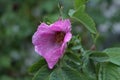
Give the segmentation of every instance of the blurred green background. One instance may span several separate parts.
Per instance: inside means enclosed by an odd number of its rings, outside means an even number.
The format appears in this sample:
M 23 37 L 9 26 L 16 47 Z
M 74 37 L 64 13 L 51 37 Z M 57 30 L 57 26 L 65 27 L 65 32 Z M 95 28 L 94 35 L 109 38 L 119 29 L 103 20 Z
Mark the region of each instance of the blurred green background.
M 39 56 L 39 55 L 35 53 L 32 43 L 32 36 L 36 30 L 38 25 L 42 22 L 44 21 L 48 23 L 48 24 L 53 22 L 59 18 L 60 14 L 58 3 L 59 2 L 63 7 L 63 14 L 62 14 L 64 18 L 69 18 L 68 13 L 69 9 L 72 9 L 74 0 L 24 0 L 0 0 L 0 80 L 31 80 L 32 75 L 28 74 L 28 70 L 29 66 L 33 64 L 34 62 L 38 60 Z M 89 14 L 95 21 L 97 29 L 99 33 L 100 34 L 96 44 L 98 50 L 100 50 L 104 49 L 108 47 L 120 47 L 120 0 L 90 0 L 87 4 L 87 8 L 86 10 Z M 90 48 L 93 43 L 89 32 L 79 23 L 71 19 L 72 23 L 72 32 L 75 36 L 77 34 L 81 35 L 82 39 L 82 43 L 86 49 L 90 49 Z

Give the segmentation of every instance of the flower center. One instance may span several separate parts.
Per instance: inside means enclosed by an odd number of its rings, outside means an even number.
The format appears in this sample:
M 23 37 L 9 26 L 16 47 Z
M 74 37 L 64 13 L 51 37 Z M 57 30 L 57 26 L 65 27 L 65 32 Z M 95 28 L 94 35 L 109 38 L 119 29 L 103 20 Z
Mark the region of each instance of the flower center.
M 56 32 L 55 35 L 55 42 L 59 43 L 63 42 L 65 34 L 64 32 Z

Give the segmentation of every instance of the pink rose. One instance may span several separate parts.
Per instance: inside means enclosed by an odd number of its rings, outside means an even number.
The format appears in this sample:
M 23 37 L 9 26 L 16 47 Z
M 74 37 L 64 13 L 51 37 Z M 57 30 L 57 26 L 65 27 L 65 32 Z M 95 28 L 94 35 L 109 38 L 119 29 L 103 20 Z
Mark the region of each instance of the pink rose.
M 52 69 L 54 66 L 63 55 L 66 47 L 67 46 L 67 42 L 69 42 L 72 37 L 71 30 L 71 24 L 69 19 L 65 19 L 65 20 L 60 19 L 54 23 L 50 25 L 44 24 L 46 23 L 41 23 L 38 27 L 37 31 L 34 34 L 32 38 L 32 43 L 33 43 L 35 47 L 35 51 L 44 58 L 45 58 L 45 59 L 47 62 L 49 68 Z

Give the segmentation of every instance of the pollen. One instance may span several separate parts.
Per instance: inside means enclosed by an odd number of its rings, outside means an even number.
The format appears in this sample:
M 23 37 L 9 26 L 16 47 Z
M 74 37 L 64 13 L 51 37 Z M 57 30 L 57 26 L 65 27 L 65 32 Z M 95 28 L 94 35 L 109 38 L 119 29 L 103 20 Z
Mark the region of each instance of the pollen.
M 64 39 L 65 35 L 65 33 L 63 32 L 56 32 L 55 35 L 55 42 L 58 43 L 62 43 Z

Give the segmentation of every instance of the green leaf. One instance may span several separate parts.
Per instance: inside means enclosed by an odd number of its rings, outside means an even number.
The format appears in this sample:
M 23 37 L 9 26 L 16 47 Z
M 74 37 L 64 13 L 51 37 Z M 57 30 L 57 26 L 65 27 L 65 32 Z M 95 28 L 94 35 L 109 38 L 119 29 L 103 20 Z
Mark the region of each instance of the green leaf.
M 60 67 L 55 69 L 50 75 L 50 76 L 49 80 L 95 80 L 88 77 L 88 76 L 81 73 L 69 67 L 65 66 L 64 67 Z
M 82 46 L 81 45 L 77 45 L 75 46 L 74 46 L 70 49 L 75 50 L 80 50 Z
M 75 71 L 75 70 L 68 67 L 62 67 L 63 74 L 65 75 L 65 80 L 82 80 L 80 75 L 78 71 Z
M 88 0 L 75 0 L 74 4 L 75 8 L 76 9 L 77 9 L 81 6 L 85 4 Z
M 73 18 L 75 19 L 84 25 L 91 33 L 96 34 L 97 32 L 94 21 L 93 20 L 87 13 L 81 13 L 78 11 L 73 14 Z
M 82 67 L 82 70 L 85 76 L 87 76 L 87 80 L 96 80 L 95 68 L 93 63 L 89 61 L 90 62 L 86 62 L 86 64 L 84 63 Z
M 58 68 L 54 70 L 50 75 L 50 76 L 49 80 L 66 80 L 62 71 L 61 68 Z
M 40 68 L 46 64 L 47 64 L 45 60 L 42 58 L 40 58 L 40 60 L 32 65 L 29 69 L 28 71 L 31 73 L 33 73 L 37 72 Z
M 119 80 L 120 78 L 120 67 L 117 66 L 117 65 L 110 63 L 104 63 L 106 64 L 102 64 L 101 68 L 100 66 L 101 70 L 101 72 L 97 75 L 99 75 L 99 79 L 97 80 Z
M 86 0 L 75 0 L 75 10 L 72 9 L 68 11 L 70 12 L 68 13 L 70 17 L 74 18 L 75 19 L 84 25 L 91 33 L 96 34 L 97 32 L 94 21 L 93 20 L 85 11 L 85 3 L 88 1 Z
M 109 61 L 120 66 L 120 48 L 107 48 L 109 49 L 105 49 L 104 52 L 106 52 L 110 58 L 109 57 Z
M 62 69 L 64 76 L 65 80 L 96 80 L 93 78 L 91 78 L 87 75 L 86 75 L 80 71 L 77 71 L 69 67 L 62 67 Z
M 39 70 L 35 75 L 32 80 L 49 80 L 50 75 L 52 71 L 53 70 L 48 69 L 48 67 L 49 66 L 45 65 L 43 67 L 39 69 Z
M 71 18 L 75 12 L 75 10 L 74 9 L 70 9 L 68 13 L 68 14 Z
M 90 55 L 90 59 L 91 59 L 98 62 L 107 62 L 109 58 L 109 57 L 106 53 L 102 52 L 95 52 L 97 51 L 91 53 L 93 54 Z
M 74 53 L 70 52 L 68 53 L 67 54 L 67 58 L 68 56 L 70 60 L 71 60 L 78 65 L 82 64 L 81 63 L 81 61 L 79 55 L 78 55 Z
M 74 62 L 70 60 L 66 60 L 66 65 L 69 66 L 69 67 L 74 69 L 75 70 L 79 70 L 77 71 L 81 70 L 81 65 L 78 65 L 74 63 Z
M 83 13 L 85 10 L 85 5 L 80 5 L 82 6 L 78 6 L 80 7 L 76 10 L 72 9 L 69 10 L 68 14 L 71 18 L 75 12 Z
M 95 74 L 96 76 L 95 71 L 95 66 L 93 61 L 89 59 L 89 57 L 91 53 L 91 51 L 86 51 L 82 58 L 82 63 L 83 61 L 82 67 L 82 71 L 84 74 L 84 75 L 88 77 L 87 80 L 96 80 L 96 78 Z
M 92 38 L 95 45 L 96 43 L 96 42 L 99 36 L 99 33 L 95 33 L 97 34 L 92 34 Z

